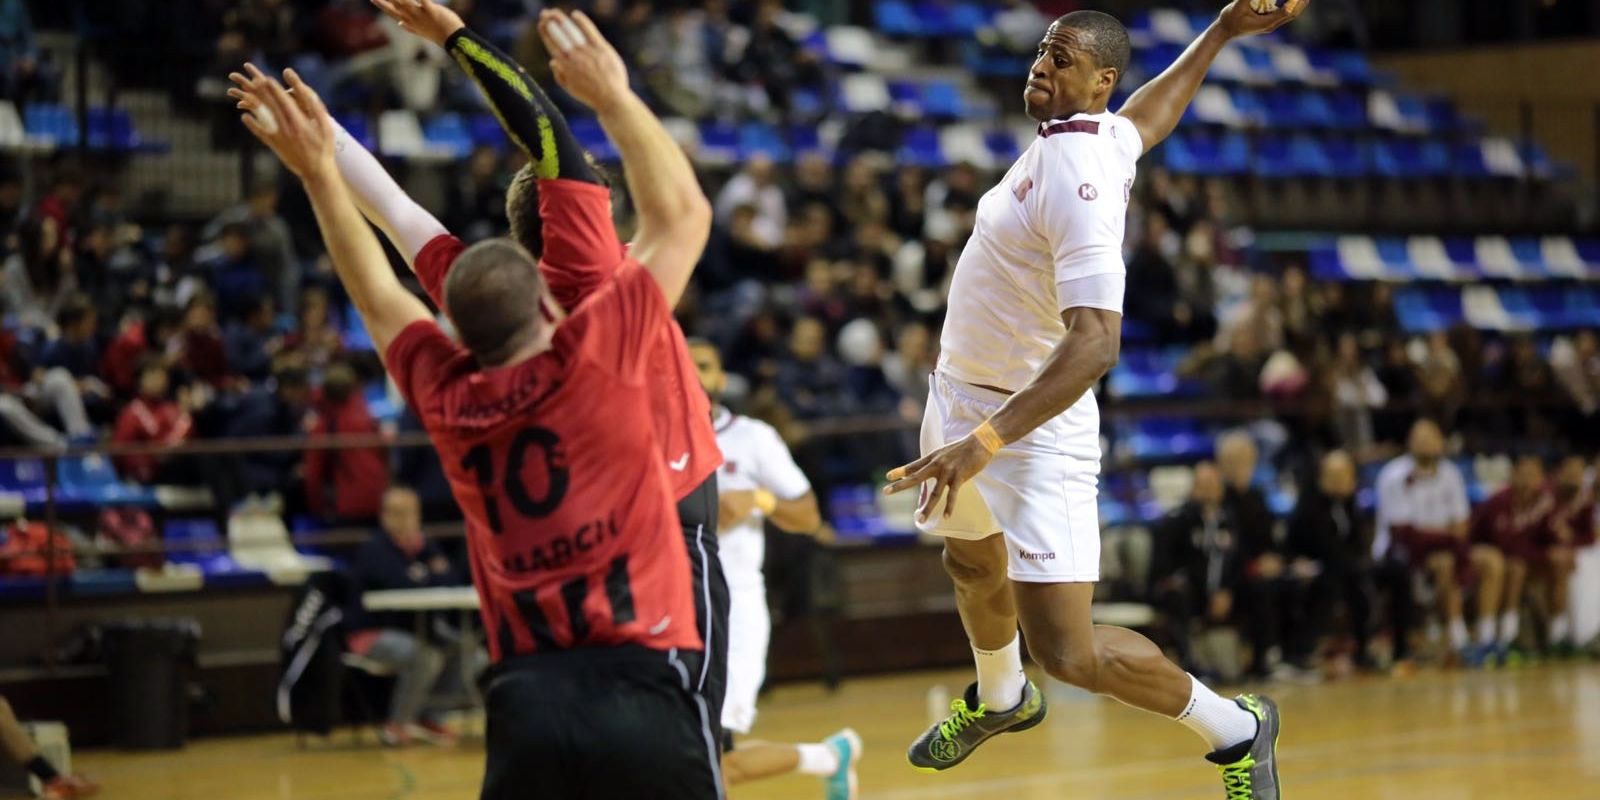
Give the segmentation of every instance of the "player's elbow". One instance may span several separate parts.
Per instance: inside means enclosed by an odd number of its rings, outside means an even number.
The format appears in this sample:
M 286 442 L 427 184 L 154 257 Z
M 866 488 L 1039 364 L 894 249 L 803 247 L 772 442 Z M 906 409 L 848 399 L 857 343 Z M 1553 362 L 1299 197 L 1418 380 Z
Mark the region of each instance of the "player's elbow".
M 808 494 L 805 498 L 794 503 L 791 513 L 786 520 L 785 530 L 790 533 L 807 534 L 817 531 L 821 527 L 822 521 L 817 503 L 814 495 Z

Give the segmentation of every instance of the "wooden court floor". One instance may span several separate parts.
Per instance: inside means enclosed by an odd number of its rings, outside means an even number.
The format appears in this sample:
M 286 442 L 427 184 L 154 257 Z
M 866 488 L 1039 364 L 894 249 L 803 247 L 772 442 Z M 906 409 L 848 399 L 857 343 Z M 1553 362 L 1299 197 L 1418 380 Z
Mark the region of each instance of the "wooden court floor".
M 1470 798 L 1526 800 L 1600 798 L 1600 665 L 1548 667 L 1510 672 L 1429 673 L 1405 679 L 1370 679 L 1271 689 L 1286 713 L 1280 752 L 1284 797 L 1294 800 L 1466 800 Z M 1200 757 L 1200 741 L 1181 726 L 1058 686 L 1050 690 L 1051 711 L 1046 724 L 1026 734 L 997 738 L 956 770 L 931 777 L 913 772 L 904 764 L 904 747 L 927 720 L 929 686 L 944 685 L 957 692 L 969 677 L 955 671 L 854 680 L 833 696 L 811 686 L 780 688 L 765 698 L 756 733 L 773 740 L 814 739 L 847 724 L 860 731 L 866 746 L 861 795 L 869 800 L 1054 800 L 1069 799 L 1214 800 L 1222 795 L 1219 778 Z M 380 750 L 369 736 L 360 747 L 343 734 L 300 750 L 293 737 L 280 735 L 200 741 L 177 753 L 129 754 L 106 751 L 80 753 L 77 764 L 103 781 L 105 800 L 450 800 L 476 798 L 482 748 Z M 813 778 L 792 777 L 735 789 L 733 800 L 790 800 L 823 796 Z

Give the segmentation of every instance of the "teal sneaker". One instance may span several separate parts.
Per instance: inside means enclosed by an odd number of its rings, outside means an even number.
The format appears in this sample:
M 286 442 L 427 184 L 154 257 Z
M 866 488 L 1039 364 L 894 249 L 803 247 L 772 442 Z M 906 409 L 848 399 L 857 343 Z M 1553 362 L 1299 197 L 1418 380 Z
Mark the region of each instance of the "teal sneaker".
M 992 711 L 977 701 L 977 683 L 970 684 L 963 696 L 951 702 L 951 715 L 928 730 L 909 747 L 908 758 L 913 767 L 922 772 L 933 772 L 947 769 L 960 763 L 986 740 L 1000 733 L 1020 732 L 1035 727 L 1046 719 L 1047 707 L 1043 694 L 1031 680 L 1025 685 L 1022 699 L 1015 708 L 1005 712 Z
M 1216 765 L 1223 778 L 1226 800 L 1280 800 L 1280 786 L 1276 764 L 1276 749 L 1280 726 L 1279 712 L 1275 703 L 1267 697 L 1247 694 L 1236 697 L 1236 703 L 1258 719 L 1258 730 L 1247 751 L 1240 753 L 1244 744 L 1211 754 L 1206 757 Z
M 862 753 L 863 746 L 859 736 L 853 729 L 846 728 L 824 739 L 823 743 L 833 748 L 838 757 L 839 765 L 833 774 L 827 777 L 825 783 L 825 800 L 855 800 L 858 796 L 858 783 L 856 767 Z

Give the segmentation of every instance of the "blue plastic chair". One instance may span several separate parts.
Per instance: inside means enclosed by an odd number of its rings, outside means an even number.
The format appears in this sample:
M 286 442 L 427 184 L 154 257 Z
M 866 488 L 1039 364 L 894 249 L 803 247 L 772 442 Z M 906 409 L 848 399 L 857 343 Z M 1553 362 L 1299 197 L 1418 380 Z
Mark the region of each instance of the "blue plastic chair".
M 441 149 L 455 158 L 466 158 L 471 152 L 474 146 L 473 136 L 466 122 L 459 114 L 445 113 L 436 116 L 426 122 L 423 127 L 423 137 L 431 147 Z
M 941 80 L 934 80 L 924 85 L 920 100 L 924 113 L 930 117 L 942 120 L 952 120 L 961 119 L 967 116 L 965 103 L 959 88 L 953 83 Z
M 947 164 L 947 160 L 941 149 L 937 130 L 932 128 L 918 127 L 906 130 L 899 151 L 899 160 L 903 163 L 928 168 L 941 168 Z
M 898 0 L 878 0 L 873 7 L 875 26 L 880 33 L 890 37 L 909 38 L 922 37 L 925 33 L 923 23 L 909 3 Z

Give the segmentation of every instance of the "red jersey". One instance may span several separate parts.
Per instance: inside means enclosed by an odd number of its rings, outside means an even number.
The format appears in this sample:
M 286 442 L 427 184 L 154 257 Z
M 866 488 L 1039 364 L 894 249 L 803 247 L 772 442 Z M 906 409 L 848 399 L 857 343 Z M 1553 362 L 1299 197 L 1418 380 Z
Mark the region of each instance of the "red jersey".
M 1550 517 L 1550 525 L 1551 541 L 1560 543 L 1556 533 L 1557 527 L 1562 527 L 1571 535 L 1571 539 L 1567 544 L 1578 547 L 1587 547 L 1593 545 L 1596 540 L 1595 524 L 1596 520 L 1595 497 L 1588 492 L 1581 490 L 1564 502 L 1557 496 L 1556 506 Z
M 604 187 L 580 181 L 559 179 L 539 181 L 545 243 L 539 269 L 557 302 L 570 311 L 578 306 L 625 264 L 635 264 L 616 235 L 610 212 L 610 191 Z M 709 400 L 701 387 L 681 329 L 669 314 L 665 324 L 651 334 L 651 354 L 646 377 L 652 387 L 652 414 L 675 500 L 685 497 L 714 473 L 723 460 L 711 422 Z M 414 259 L 414 270 L 435 304 L 443 308 L 443 288 L 449 268 L 466 246 L 454 236 L 441 235 L 426 244 Z
M 557 649 L 632 643 L 658 649 L 699 649 L 686 548 L 649 413 L 653 389 L 646 377 L 654 335 L 669 319 L 665 301 L 653 278 L 639 267 L 625 266 L 557 327 L 549 350 L 515 365 L 486 369 L 431 321 L 419 321 L 405 328 L 387 348 L 387 367 L 433 441 L 467 523 L 469 552 L 493 659 Z
M 1513 488 L 1508 486 L 1487 499 L 1474 510 L 1471 522 L 1471 539 L 1476 542 L 1493 545 L 1512 557 L 1525 557 L 1548 544 L 1547 528 L 1550 516 L 1555 509 L 1555 503 L 1550 491 L 1541 490 L 1530 499 L 1519 503 Z

